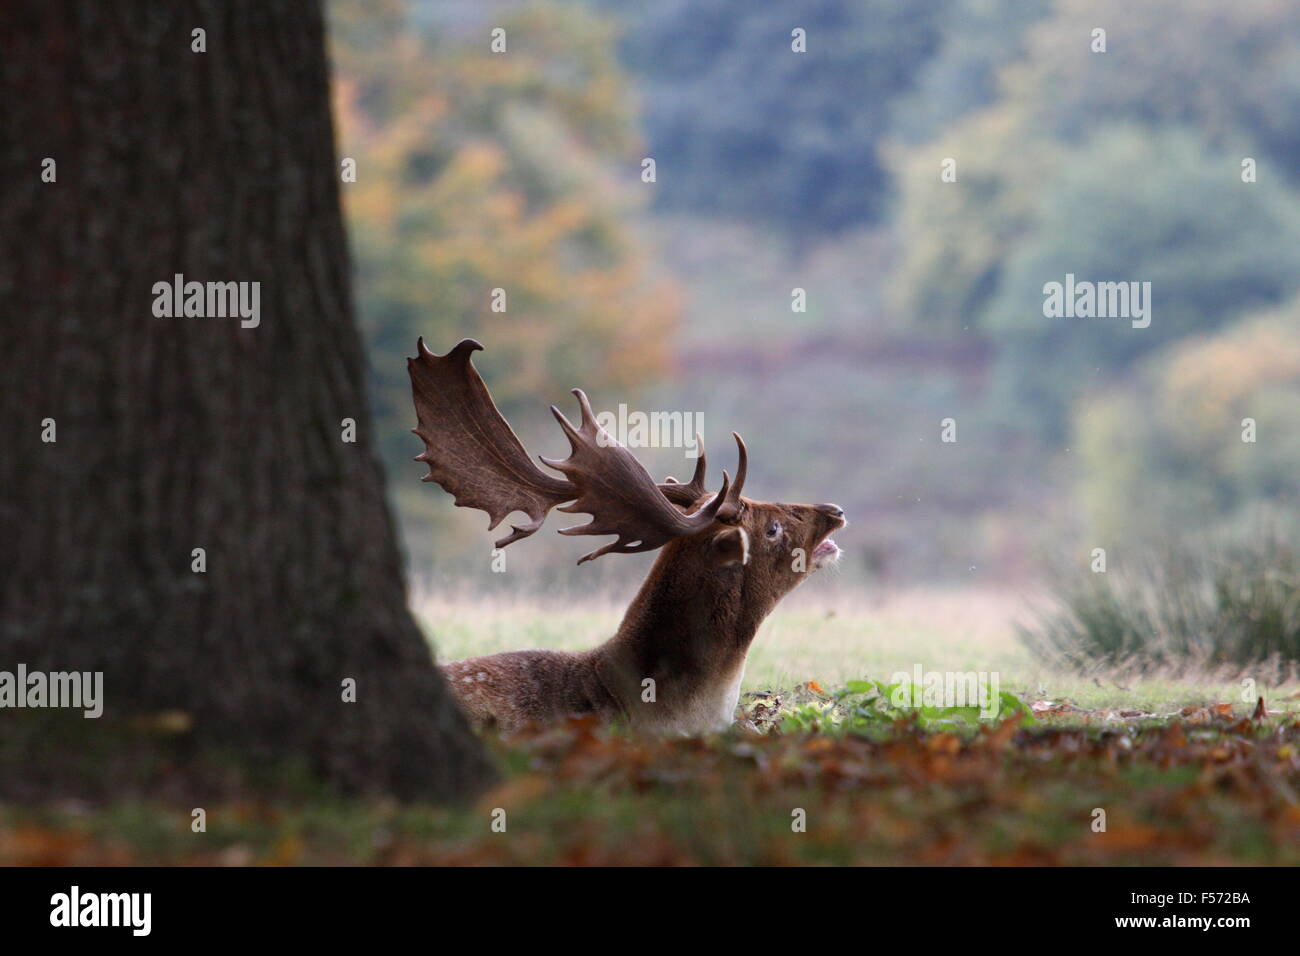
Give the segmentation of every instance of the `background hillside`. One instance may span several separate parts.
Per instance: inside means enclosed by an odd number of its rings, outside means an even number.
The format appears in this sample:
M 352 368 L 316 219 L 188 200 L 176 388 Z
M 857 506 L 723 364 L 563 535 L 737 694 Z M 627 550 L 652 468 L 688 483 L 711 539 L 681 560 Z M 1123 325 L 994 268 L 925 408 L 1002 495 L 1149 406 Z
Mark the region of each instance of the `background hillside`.
M 532 452 L 555 455 L 564 445 L 545 408 L 581 384 L 599 407 L 703 413 L 713 473 L 731 465 L 728 431 L 744 433 L 752 453 L 751 493 L 760 498 L 838 501 L 849 513 L 846 577 L 855 587 L 930 581 L 1018 585 L 1057 565 L 1083 569 L 1094 546 L 1117 550 L 1195 530 L 1252 531 L 1294 515 L 1300 447 L 1300 127 L 1300 8 L 1280 0 L 1153 0 L 1135 9 L 1120 0 L 966 0 L 900 5 L 890 0 L 800 0 L 768 10 L 743 1 L 456 3 L 336 0 L 331 4 L 341 154 L 358 159 L 358 181 L 344 188 L 388 478 L 416 578 L 500 587 L 481 520 L 419 482 L 404 361 L 419 334 L 441 351 L 468 334 L 488 345 L 478 364 Z M 1151 281 L 1153 321 L 1044 318 L 1042 285 L 1070 274 L 1092 281 Z M 573 542 L 545 534 L 509 551 L 510 584 L 572 582 Z M 690 472 L 679 448 L 640 453 L 659 474 Z M 648 557 L 583 570 L 589 583 L 635 575 Z M 491 28 L 506 30 L 508 54 L 490 51 Z M 507 290 L 507 312 L 492 312 L 492 289 Z M 941 442 L 942 421 L 956 421 L 957 442 Z M 655 158 L 656 182 L 642 182 L 643 158 Z M 806 53 L 791 50 L 793 29 L 806 31 Z M 807 311 L 792 310 L 793 289 L 804 289 Z M 1255 421 L 1256 442 L 1241 441 L 1245 418 Z M 955 161 L 956 182 L 941 179 L 945 159 Z

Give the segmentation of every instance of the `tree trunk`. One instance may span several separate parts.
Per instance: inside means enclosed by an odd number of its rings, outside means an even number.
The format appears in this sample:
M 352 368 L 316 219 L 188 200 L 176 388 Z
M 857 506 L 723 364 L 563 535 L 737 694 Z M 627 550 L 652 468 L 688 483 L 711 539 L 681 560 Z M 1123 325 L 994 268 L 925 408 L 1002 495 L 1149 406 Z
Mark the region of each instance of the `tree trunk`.
M 466 797 L 491 778 L 486 758 L 446 690 L 408 607 L 364 396 L 362 344 L 354 320 L 346 239 L 341 219 L 322 14 L 318 3 L 269 0 L 142 3 L 10 0 L 0 8 L 0 340 L 6 370 L 0 396 L 5 443 L 0 461 L 0 669 L 103 671 L 106 719 L 175 709 L 192 717 L 191 741 L 272 762 L 304 755 L 320 773 L 349 789 L 432 799 Z M 260 325 L 245 328 L 239 317 L 156 316 L 154 284 L 188 281 L 260 283 Z M 356 442 L 343 441 L 343 419 L 356 422 Z M 56 162 L 54 183 L 41 181 L 46 157 Z M 195 29 L 205 30 L 206 53 L 193 51 Z M 42 440 L 44 419 L 53 419 L 56 441 Z M 356 702 L 344 701 L 347 678 L 356 680 Z M 207 570 L 193 570 L 201 547 Z

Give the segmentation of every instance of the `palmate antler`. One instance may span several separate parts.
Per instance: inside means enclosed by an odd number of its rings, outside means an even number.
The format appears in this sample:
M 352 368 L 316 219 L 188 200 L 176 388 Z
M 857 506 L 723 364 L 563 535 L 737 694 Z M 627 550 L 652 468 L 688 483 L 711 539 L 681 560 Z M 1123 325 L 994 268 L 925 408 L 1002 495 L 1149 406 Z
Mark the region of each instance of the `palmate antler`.
M 748 467 L 744 442 L 736 435 L 740 456 L 736 482 L 732 485 L 724 470 L 722 489 L 699 508 L 686 512 L 704 493 L 705 463 L 702 443 L 692 482 L 656 484 L 637 459 L 598 425 L 584 392 L 574 389 L 582 415 L 577 429 L 555 407 L 551 409 L 571 443 L 571 457 L 561 460 L 540 459 L 569 480 L 549 476 L 532 463 L 515 433 L 501 415 L 469 357 L 484 346 L 466 338 L 444 356 L 435 355 L 419 340 L 417 357 L 408 361 L 418 425 L 413 431 L 424 441 L 425 451 L 415 459 L 427 463 L 430 471 L 422 480 L 435 482 L 452 494 L 457 505 L 486 511 L 492 530 L 511 512 L 520 510 L 532 520 L 496 542 L 498 549 L 538 531 L 550 509 L 568 501 L 562 512 L 590 514 L 590 523 L 560 530 L 567 535 L 617 535 L 615 541 L 580 558 L 579 564 L 607 553 L 633 553 L 656 549 L 673 539 L 701 532 L 718 521 L 734 521 L 741 508 L 740 494 Z
M 512 526 L 512 533 L 496 542 L 498 549 L 538 531 L 551 508 L 575 497 L 578 490 L 568 482 L 542 472 L 530 459 L 513 430 L 498 411 L 482 379 L 470 360 L 473 352 L 484 348 L 479 342 L 465 338 L 443 357 L 431 352 L 420 337 L 417 344 L 417 357 L 408 361 L 418 425 L 412 431 L 424 441 L 425 451 L 414 460 L 426 462 L 430 471 L 420 480 L 436 482 L 454 498 L 456 505 L 483 510 L 490 516 L 489 530 L 494 530 L 509 513 L 520 510 L 532 520 L 528 525 Z

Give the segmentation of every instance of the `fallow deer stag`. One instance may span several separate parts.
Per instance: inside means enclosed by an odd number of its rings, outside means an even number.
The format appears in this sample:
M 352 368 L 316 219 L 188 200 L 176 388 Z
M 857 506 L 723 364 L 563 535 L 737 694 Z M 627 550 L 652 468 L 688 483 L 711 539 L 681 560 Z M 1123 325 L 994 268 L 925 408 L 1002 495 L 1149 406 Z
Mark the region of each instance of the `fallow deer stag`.
M 590 515 L 590 523 L 560 530 L 567 535 L 616 535 L 616 540 L 580 558 L 579 564 L 608 553 L 631 553 L 662 549 L 613 638 L 588 652 L 521 650 L 459 661 L 441 667 L 464 709 L 477 724 L 508 732 L 577 715 L 624 721 L 636 731 L 694 734 L 724 729 L 733 722 L 748 649 L 762 621 L 810 572 L 838 559 L 840 551 L 828 535 L 847 524 L 839 506 L 765 503 L 741 497 L 747 470 L 747 448 L 736 434 L 739 458 L 734 484 L 724 470 L 721 487 L 714 495 L 705 491 L 706 463 L 702 444 L 692 481 L 656 483 L 632 454 L 600 427 L 582 390 L 574 389 L 582 415 L 576 429 L 556 407 L 550 408 L 572 446 L 567 460 L 539 459 L 563 479 L 538 469 L 495 405 L 470 356 L 483 346 L 467 338 L 442 357 L 431 352 L 420 338 L 417 357 L 408 361 L 420 437 L 426 450 L 415 459 L 429 465 L 423 481 L 437 482 L 461 506 L 486 511 L 492 530 L 512 511 L 529 518 L 495 543 L 499 549 L 537 532 L 551 508 Z

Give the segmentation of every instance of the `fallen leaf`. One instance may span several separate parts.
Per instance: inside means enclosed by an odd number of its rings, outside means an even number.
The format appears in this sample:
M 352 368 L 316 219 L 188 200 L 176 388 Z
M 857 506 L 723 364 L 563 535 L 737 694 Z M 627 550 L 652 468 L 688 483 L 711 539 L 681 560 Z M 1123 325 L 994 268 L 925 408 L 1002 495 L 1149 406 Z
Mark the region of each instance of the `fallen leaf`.
M 1055 715 L 1079 712 L 1082 710 L 1067 701 L 1039 700 L 1031 703 L 1030 708 L 1035 715 Z
M 926 747 L 931 751 L 952 756 L 958 754 L 961 748 L 961 741 L 956 735 L 949 733 L 938 733 L 926 739 Z
M 551 789 L 551 782 L 545 775 L 538 773 L 527 773 L 509 780 L 487 793 L 479 802 L 480 809 L 487 811 L 500 807 L 516 808 L 528 805 Z

